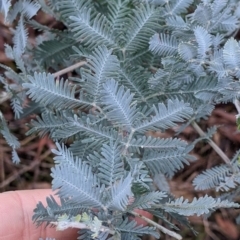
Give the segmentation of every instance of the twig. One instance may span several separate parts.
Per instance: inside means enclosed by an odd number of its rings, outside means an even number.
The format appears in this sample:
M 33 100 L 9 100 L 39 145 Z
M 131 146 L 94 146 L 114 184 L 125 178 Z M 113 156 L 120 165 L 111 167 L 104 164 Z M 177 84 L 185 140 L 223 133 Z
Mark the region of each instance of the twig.
M 236 115 L 237 119 L 240 115 L 240 104 L 239 100 L 235 99 L 233 102 L 237 110 L 238 114 Z
M 41 155 L 40 159 L 36 159 L 29 164 L 31 165 L 27 165 L 23 167 L 23 168 L 18 171 L 16 171 L 9 177 L 4 180 L 0 185 L 0 189 L 1 189 L 8 185 L 12 182 L 18 177 L 26 172 L 27 172 L 31 170 L 40 164 L 41 159 L 43 159 L 51 153 L 51 150 L 46 151 L 44 154 Z
M 144 216 L 133 211 L 130 211 L 131 214 L 142 219 L 148 223 L 155 227 L 165 234 L 169 235 L 170 236 L 175 238 L 176 239 L 181 240 L 182 238 L 182 236 L 162 226 L 148 218 Z
M 86 65 L 87 62 L 86 61 L 83 61 L 79 62 L 66 68 L 54 73 L 54 75 L 53 73 L 54 77 L 58 77 L 64 74 L 72 71 L 79 67 Z
M 231 165 L 231 161 L 230 160 L 223 151 L 219 148 L 217 144 L 209 138 L 207 138 L 210 145 L 223 160 L 226 164 Z M 206 137 L 206 135 L 200 127 L 194 120 L 191 124 L 192 126 L 198 133 L 201 137 Z
M 127 144 L 126 142 L 125 147 L 123 151 L 123 155 L 126 155 L 130 142 L 131 141 L 135 131 L 132 127 L 130 134 L 129 133 Z

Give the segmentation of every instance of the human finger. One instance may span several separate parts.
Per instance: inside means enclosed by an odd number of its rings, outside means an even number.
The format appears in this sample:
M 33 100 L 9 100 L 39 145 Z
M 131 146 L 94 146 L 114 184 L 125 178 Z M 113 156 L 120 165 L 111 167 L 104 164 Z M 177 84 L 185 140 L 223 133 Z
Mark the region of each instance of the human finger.
M 37 228 L 35 224 L 32 222 L 33 210 L 36 206 L 39 201 L 46 205 L 46 197 L 54 193 L 49 189 L 42 189 L 40 190 L 32 190 L 14 191 L 2 193 L 0 195 L 0 240 L 38 240 L 40 237 L 44 239 L 47 237 L 51 238 L 55 238 L 56 240 L 73 239 L 77 239 L 77 229 L 68 229 L 64 231 L 58 231 L 54 228 L 47 227 L 43 224 Z

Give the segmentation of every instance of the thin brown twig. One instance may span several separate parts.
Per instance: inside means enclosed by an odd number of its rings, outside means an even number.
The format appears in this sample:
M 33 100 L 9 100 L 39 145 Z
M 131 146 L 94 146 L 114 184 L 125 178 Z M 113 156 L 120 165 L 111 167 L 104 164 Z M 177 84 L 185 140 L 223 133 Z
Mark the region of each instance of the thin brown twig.
M 208 139 L 209 144 L 223 160 L 226 164 L 231 165 L 231 161 L 230 160 L 227 156 L 218 146 L 214 141 L 209 138 Z M 198 133 L 201 137 L 206 137 L 206 135 L 202 129 L 200 127 L 194 120 L 191 124 L 192 126 Z
M 131 214 L 142 219 L 151 225 L 155 227 L 165 234 L 169 235 L 170 236 L 175 238 L 176 239 L 181 240 L 182 238 L 182 236 L 173 231 L 170 230 L 162 226 L 150 219 L 144 216 L 133 211 L 130 211 Z
M 43 154 L 39 157 L 41 158 L 36 159 L 29 164 L 31 165 L 26 165 L 21 169 L 20 170 L 15 172 L 9 177 L 3 181 L 0 185 L 0 189 L 3 188 L 12 182 L 19 176 L 23 174 L 28 171 L 32 170 L 34 168 L 38 165 L 40 164 L 41 160 L 42 159 L 43 159 L 51 153 L 51 150 L 49 150 L 47 151 Z
M 81 67 L 87 64 L 87 63 L 86 61 L 83 61 L 79 62 L 66 68 L 54 73 L 55 74 L 53 74 L 55 78 L 60 76 L 64 74 L 72 71 L 76 69 L 77 68 Z
M 235 99 L 233 102 L 236 108 L 238 113 L 236 117 L 239 117 L 240 113 L 240 104 L 239 100 Z

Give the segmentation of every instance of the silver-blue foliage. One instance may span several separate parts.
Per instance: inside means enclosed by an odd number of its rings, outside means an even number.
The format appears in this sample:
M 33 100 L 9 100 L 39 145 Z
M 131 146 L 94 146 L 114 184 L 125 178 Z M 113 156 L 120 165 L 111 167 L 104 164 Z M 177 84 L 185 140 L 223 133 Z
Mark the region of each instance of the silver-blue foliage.
M 182 197 L 176 199 L 170 194 L 166 179 L 172 178 L 177 171 L 196 160 L 190 153 L 197 142 L 203 139 L 209 141 L 216 128 L 210 129 L 205 135 L 193 142 L 186 142 L 177 137 L 165 138 L 149 136 L 149 132 L 162 131 L 178 127 L 178 133 L 191 123 L 210 116 L 217 103 L 238 101 L 240 97 L 240 44 L 234 37 L 238 30 L 240 22 L 240 3 L 236 0 L 206 0 L 202 1 L 184 0 L 50 0 L 20 0 L 16 1 L 2 0 L 0 4 L 0 10 L 4 15 L 5 22 L 13 23 L 17 18 L 18 21 L 13 32 L 13 46 L 5 45 L 5 54 L 16 62 L 17 72 L 1 64 L 5 71 L 4 76 L 0 76 L 0 80 L 4 87 L 4 95 L 0 97 L 0 103 L 11 97 L 11 105 L 17 119 L 37 109 L 41 113 L 31 122 L 28 134 L 38 133 L 41 137 L 47 135 L 55 141 L 57 149 L 53 149 L 55 165 L 52 169 L 53 187 L 60 199 L 60 204 L 51 196 L 47 198 L 47 207 L 39 202 L 34 211 L 33 219 L 37 225 L 45 223 L 58 226 L 63 220 L 64 228 L 81 225 L 86 227 L 79 232 L 79 239 L 137 239 L 144 234 L 151 234 L 158 238 L 159 234 L 155 227 L 138 225 L 132 217 L 136 216 L 135 208 L 145 210 L 164 221 L 171 228 L 177 231 L 177 227 L 169 220 L 168 216 L 191 228 L 185 216 L 207 214 L 221 207 L 239 207 L 228 194 L 229 199 L 206 196 L 194 199 L 190 202 Z M 229 163 L 206 170 L 194 179 L 193 184 L 198 191 L 213 188 L 220 190 L 229 190 L 240 186 L 239 152 Z M 0 132 L 13 150 L 13 162 L 19 162 L 16 150 L 21 145 L 8 128 L 6 121 L 0 112 Z M 42 10 L 64 24 L 64 30 L 55 29 L 40 24 L 31 18 Z M 42 32 L 36 39 L 34 47 L 28 37 L 28 25 Z M 34 103 L 31 108 L 24 110 L 23 105 L 27 100 Z M 64 74 L 73 71 L 73 75 L 68 80 Z M 166 233 L 163 227 L 158 228 Z

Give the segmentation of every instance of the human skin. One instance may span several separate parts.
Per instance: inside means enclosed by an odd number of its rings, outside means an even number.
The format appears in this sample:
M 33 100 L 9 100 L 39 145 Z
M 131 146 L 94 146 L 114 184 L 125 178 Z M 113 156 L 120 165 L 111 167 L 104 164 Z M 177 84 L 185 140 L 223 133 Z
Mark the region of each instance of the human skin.
M 32 222 L 33 210 L 39 201 L 43 202 L 44 205 L 46 205 L 46 197 L 54 193 L 49 189 L 43 189 L 41 190 L 29 190 L 6 192 L 0 194 L 0 240 L 39 240 L 40 237 L 45 240 L 46 237 L 53 238 L 57 240 L 77 239 L 77 229 L 68 229 L 64 231 L 56 231 L 56 228 L 45 227 L 44 224 L 38 227 Z
M 41 189 L 39 190 L 27 190 L 6 192 L 0 194 L 0 240 L 39 240 L 40 237 L 45 240 L 46 237 L 53 238 L 57 240 L 77 239 L 77 229 L 69 229 L 62 231 L 56 231 L 56 228 L 45 227 L 44 224 L 38 227 L 32 222 L 33 210 L 39 201 L 43 202 L 44 205 L 46 205 L 46 197 L 54 194 L 50 189 Z M 135 211 L 145 216 L 151 218 L 150 214 L 144 211 L 140 210 Z M 137 219 L 138 224 L 146 225 L 146 222 L 140 219 Z

